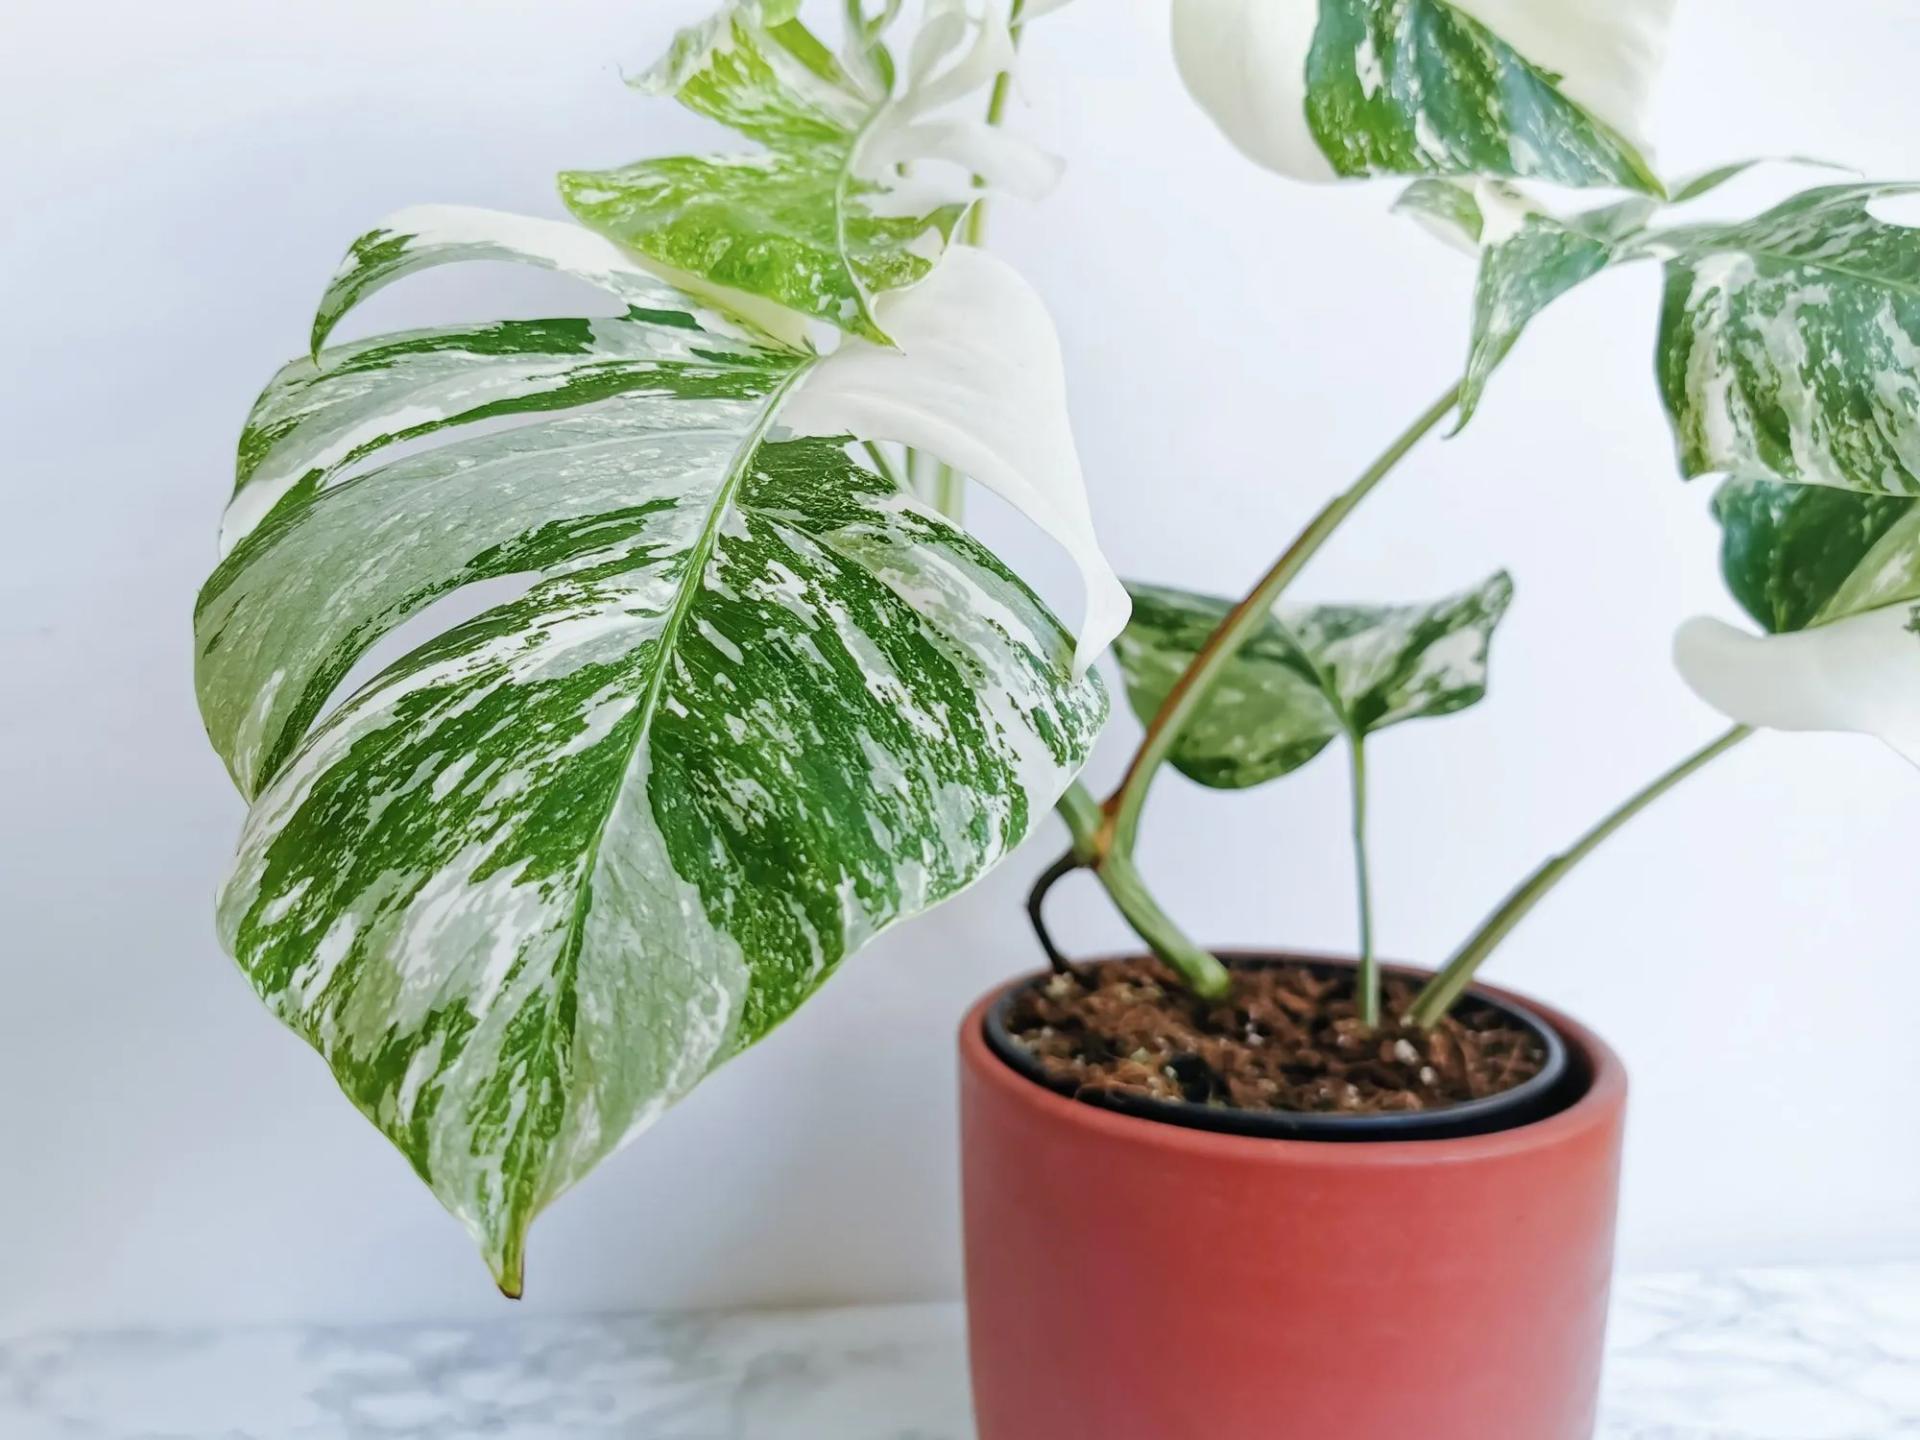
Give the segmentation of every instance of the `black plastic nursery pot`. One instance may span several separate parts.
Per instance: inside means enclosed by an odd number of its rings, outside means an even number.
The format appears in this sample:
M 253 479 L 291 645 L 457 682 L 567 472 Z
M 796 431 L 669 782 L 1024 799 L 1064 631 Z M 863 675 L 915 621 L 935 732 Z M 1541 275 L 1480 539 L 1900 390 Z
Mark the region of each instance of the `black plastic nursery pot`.
M 1559 1033 L 1524 1002 L 1496 991 L 1474 987 L 1462 998 L 1461 1007 L 1492 1012 L 1501 1021 L 1533 1037 L 1544 1057 L 1537 1074 L 1507 1091 L 1440 1109 L 1363 1114 L 1320 1111 L 1251 1110 L 1112 1092 L 1079 1092 L 1071 1083 L 1052 1079 L 1033 1054 L 1009 1030 L 1008 1016 L 1023 990 L 1046 981 L 1044 976 L 1004 990 L 985 1015 L 985 1039 L 997 1058 L 1030 1080 L 1085 1102 L 1158 1122 L 1250 1136 L 1340 1142 L 1441 1139 L 1485 1134 L 1529 1124 L 1562 1108 L 1578 1094 L 1582 1083 Z M 1327 976 L 1353 971 L 1354 963 L 1337 957 L 1225 952 L 1222 956 L 1238 971 L 1287 965 Z M 1383 966 L 1383 973 L 1418 980 L 1425 977 L 1407 966 Z
M 1005 1027 L 1009 998 L 1039 974 L 983 997 L 961 1028 L 963 1182 L 972 1365 L 980 1440 L 1049 1440 L 1082 1435 L 1111 1440 L 1587 1440 L 1592 1435 L 1610 1275 L 1627 1078 L 1610 1048 L 1570 1017 L 1489 986 L 1468 995 L 1539 1035 L 1549 1054 L 1537 1077 L 1504 1094 L 1429 1114 L 1273 1114 L 1134 1097 L 1076 1098 L 1055 1090 Z M 1223 953 L 1230 967 L 1342 965 L 1326 956 Z

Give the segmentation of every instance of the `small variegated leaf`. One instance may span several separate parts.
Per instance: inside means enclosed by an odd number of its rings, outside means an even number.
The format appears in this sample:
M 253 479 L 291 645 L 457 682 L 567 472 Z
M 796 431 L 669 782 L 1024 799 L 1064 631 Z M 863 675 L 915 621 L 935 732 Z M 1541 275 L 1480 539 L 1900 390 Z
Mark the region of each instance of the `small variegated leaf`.
M 1315 757 L 1341 730 L 1337 715 L 1299 649 L 1276 619 L 1256 632 L 1225 667 L 1202 705 L 1179 735 L 1169 758 L 1182 773 L 1205 786 L 1230 789 L 1252 786 L 1291 772 Z M 1151 721 L 1182 674 L 1232 606 L 1226 599 L 1164 587 L 1133 583 L 1128 586 L 1133 602 L 1132 617 L 1114 647 L 1132 709 L 1144 724 Z
M 1452 249 L 1477 257 L 1487 232 L 1487 211 L 1490 195 L 1500 204 L 1524 205 L 1524 197 L 1516 190 L 1495 182 L 1468 182 L 1438 178 L 1413 180 L 1398 196 L 1392 207 L 1394 213 L 1407 215 Z
M 1512 582 L 1503 571 L 1474 589 L 1430 604 L 1390 606 L 1281 606 L 1227 665 L 1172 751 L 1173 764 L 1192 779 L 1214 788 L 1244 788 L 1282 776 L 1308 762 L 1337 736 L 1359 738 L 1407 720 L 1455 713 L 1484 698 L 1491 635 L 1511 602 Z M 1115 647 L 1133 710 L 1144 721 L 1151 720 L 1180 676 L 1232 607 L 1226 599 L 1167 588 L 1135 584 L 1133 618 Z
M 1302 180 L 1390 174 L 1531 177 L 1577 186 L 1617 186 L 1659 194 L 1661 186 L 1643 155 L 1645 114 L 1654 77 L 1662 63 L 1674 0 L 1316 0 L 1174 0 L 1174 41 L 1179 68 L 1190 91 L 1234 143 L 1258 164 Z
M 1879 494 L 1920 495 L 1920 230 L 1879 220 L 1869 210 L 1875 199 L 1914 192 L 1908 185 L 1844 185 L 1809 190 L 1741 224 L 1696 226 L 1662 232 L 1656 240 L 1669 250 L 1657 369 L 1684 473 L 1760 475 Z
M 1568 217 L 1553 216 L 1516 191 L 1496 185 L 1423 180 L 1402 197 L 1399 207 L 1456 245 L 1471 240 L 1480 253 L 1469 356 L 1462 383 L 1461 424 L 1474 413 L 1490 376 L 1535 315 L 1581 282 L 1614 265 L 1645 259 L 1664 259 L 1666 275 L 1656 363 L 1684 474 L 1738 473 L 1889 495 L 1920 494 L 1920 231 L 1875 219 L 1868 207 L 1879 196 L 1911 192 L 1909 186 L 1849 185 L 1806 191 L 1750 221 L 1651 228 L 1652 203 L 1638 198 Z M 1683 192 L 1694 199 L 1757 162 L 1746 162 L 1702 175 Z
M 1646 225 L 1657 208 L 1653 201 L 1637 197 L 1568 217 L 1555 216 L 1521 192 L 1501 182 L 1426 179 L 1409 186 L 1396 203 L 1395 210 L 1409 215 L 1449 244 L 1479 256 L 1469 348 L 1462 379 L 1456 434 L 1474 415 L 1494 371 L 1506 359 L 1528 324 L 1558 298 L 1612 265 L 1644 256 Z
M 1475 289 L 1469 356 L 1464 371 L 1456 430 L 1471 418 L 1495 369 L 1504 361 L 1531 320 L 1561 296 L 1613 264 L 1635 255 L 1630 236 L 1652 211 L 1649 202 L 1633 201 L 1563 220 L 1537 213 L 1525 215 L 1506 233 L 1487 232 Z
M 794 344 L 809 318 L 882 344 L 889 338 L 875 317 L 874 297 L 919 282 L 938 259 L 975 193 L 975 180 L 1027 196 L 1044 193 L 1057 176 L 1057 164 L 977 118 L 944 118 L 937 112 L 989 84 L 1014 58 L 1005 20 L 996 7 L 972 17 L 961 0 L 933 0 L 913 47 L 902 94 L 896 98 L 854 77 L 786 10 L 770 17 L 765 0 L 731 0 L 714 18 L 679 35 L 668 58 L 642 82 L 758 142 L 763 149 L 749 154 L 645 160 L 613 170 L 567 172 L 560 177 L 561 195 L 579 220 L 635 251 L 657 273 Z
M 220 907 L 221 935 L 268 1006 L 321 1052 L 346 1091 L 474 1233 L 502 1286 L 517 1293 L 531 1218 L 717 1065 L 786 1017 L 866 938 L 970 884 L 1024 836 L 1083 763 L 1107 704 L 1096 680 L 1071 673 L 1072 642 L 1040 602 L 978 544 L 849 459 L 849 425 L 869 403 L 908 406 L 920 374 L 940 407 L 952 367 L 903 352 L 882 386 L 844 368 L 815 394 L 825 361 L 742 337 L 584 231 L 467 212 L 434 212 L 419 225 L 390 222 L 358 246 L 326 298 L 322 334 L 351 303 L 399 275 L 445 260 L 519 258 L 585 276 L 628 303 L 624 316 L 425 331 L 328 349 L 281 372 L 255 412 L 230 513 L 233 543 L 196 607 L 197 687 L 209 734 L 252 805 Z M 517 580 L 527 589 L 402 654 L 329 711 L 332 694 L 377 643 L 442 597 L 479 582 Z M 1040 454 L 1022 434 L 1064 435 L 1039 389 L 1018 414 L 980 412 L 955 430 L 1012 469 L 1073 461 L 1071 441 Z M 1016 373 L 1058 357 L 1042 308 L 1002 343 Z M 788 438 L 780 406 L 804 396 L 818 438 Z

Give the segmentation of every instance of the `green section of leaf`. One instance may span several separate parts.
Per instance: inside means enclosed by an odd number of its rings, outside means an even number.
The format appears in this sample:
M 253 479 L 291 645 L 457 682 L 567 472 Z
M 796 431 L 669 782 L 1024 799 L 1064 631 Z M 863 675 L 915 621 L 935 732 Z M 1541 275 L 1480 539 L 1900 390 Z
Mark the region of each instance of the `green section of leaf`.
M 1313 759 L 1341 730 L 1335 713 L 1297 646 L 1276 619 L 1261 628 L 1228 664 L 1175 745 L 1170 758 L 1175 767 L 1195 781 L 1216 788 L 1244 788 L 1284 775 Z M 1132 584 L 1133 617 L 1114 647 L 1132 709 L 1143 722 L 1151 721 L 1172 688 L 1232 606 L 1226 599 L 1161 587 Z
M 950 237 L 965 208 L 951 204 L 911 218 L 881 218 L 867 211 L 863 200 L 877 191 L 848 172 L 850 142 L 840 152 L 789 150 L 765 155 L 644 161 L 616 170 L 562 174 L 561 192 L 570 210 L 585 223 L 678 273 L 751 294 L 883 344 L 888 340 L 871 313 L 871 296 L 921 280 L 932 264 L 920 237 L 934 237 L 933 256 Z
M 797 5 L 770 5 L 764 0 L 732 0 L 706 20 L 678 32 L 663 60 L 633 83 L 649 93 L 676 96 L 686 107 L 746 136 L 772 146 L 839 145 L 857 130 L 872 110 L 872 98 L 862 96 L 829 52 L 797 18 Z
M 1611 266 L 1641 256 L 1646 224 L 1657 208 L 1652 201 L 1635 198 L 1567 217 L 1554 216 L 1516 189 L 1497 183 L 1466 184 L 1447 180 L 1421 180 L 1408 187 L 1395 205 L 1454 243 L 1479 251 L 1468 359 L 1463 374 L 1457 431 L 1473 417 L 1494 371 L 1505 360 L 1530 322 L 1562 295 Z
M 1281 776 L 1307 763 L 1338 735 L 1360 737 L 1408 720 L 1452 713 L 1478 702 L 1485 694 L 1489 640 L 1511 601 L 1512 581 L 1502 572 L 1473 590 L 1427 605 L 1283 607 L 1262 626 L 1227 666 L 1175 747 L 1171 760 L 1186 776 L 1214 788 L 1246 788 Z M 1132 584 L 1134 618 L 1116 646 L 1131 706 L 1144 722 L 1156 713 L 1174 684 L 1232 607 L 1229 600 L 1163 587 Z
M 1920 597 L 1920 501 L 1743 477 L 1724 482 L 1714 498 L 1714 513 L 1722 528 L 1722 570 L 1732 594 L 1768 633 L 1791 632 L 1881 606 Z
M 684 279 L 746 293 L 884 344 L 887 338 L 872 313 L 871 296 L 922 278 L 965 211 L 963 203 L 933 204 L 903 215 L 878 202 L 888 195 L 878 178 L 857 174 L 859 146 L 885 110 L 886 96 L 863 91 L 797 19 L 771 25 L 761 0 L 735 0 L 713 19 L 682 33 L 646 84 L 765 146 L 758 154 L 645 160 L 613 170 L 566 172 L 558 179 L 563 200 L 581 221 Z
M 1408 214 L 1453 246 L 1470 251 L 1477 251 L 1485 232 L 1486 218 L 1474 187 L 1451 180 L 1430 178 L 1412 181 L 1393 203 L 1394 213 Z
M 1660 195 L 1661 183 L 1631 144 L 1560 90 L 1558 77 L 1532 63 L 1484 25 L 1446 0 L 1322 0 L 1307 64 L 1306 118 L 1316 143 L 1339 175 L 1478 175 L 1537 178 L 1575 186 L 1614 185 Z
M 1658 374 L 1684 474 L 1735 473 L 1893 495 L 1920 493 L 1920 231 L 1874 219 L 1868 209 L 1876 198 L 1913 192 L 1907 185 L 1847 185 L 1808 190 L 1746 223 L 1667 230 L 1657 238 L 1670 249 L 1658 346 Z
M 1555 300 L 1612 265 L 1621 255 L 1617 241 L 1602 230 L 1588 230 L 1578 218 L 1566 223 L 1544 215 L 1527 215 L 1511 235 L 1486 249 L 1476 281 L 1471 337 L 1462 386 L 1457 429 L 1469 422 L 1495 369 L 1507 358 L 1528 323 Z
M 401 274 L 457 258 L 522 259 L 590 279 L 628 300 L 625 316 L 430 330 L 333 348 L 281 372 L 257 407 L 243 449 L 228 552 L 196 607 L 197 687 L 209 734 L 252 804 L 220 909 L 221 935 L 268 1006 L 322 1053 L 345 1090 L 473 1232 L 502 1286 L 517 1293 L 532 1216 L 722 1062 L 780 1023 L 868 937 L 968 885 L 1025 836 L 1083 762 L 1107 709 L 1098 681 L 1071 679 L 1072 641 L 1034 595 L 975 542 L 851 461 L 847 436 L 772 440 L 781 405 L 823 362 L 737 336 L 585 231 L 481 212 L 437 209 L 375 231 L 328 290 L 322 333 L 356 300 Z M 444 595 L 513 577 L 528 588 L 403 653 L 331 709 L 331 696 L 371 649 Z M 456 429 L 501 418 L 528 422 L 511 429 Z
M 227 527 L 234 538 L 287 498 L 311 495 L 390 445 L 466 424 L 571 409 L 626 393 L 721 399 L 758 396 L 794 366 L 794 357 L 702 331 L 692 316 L 675 311 L 635 309 L 622 318 L 537 320 L 396 334 L 327 351 L 324 366 L 308 358 L 286 365 L 257 400 L 240 440 L 235 509 Z M 658 303 L 685 305 L 679 297 Z

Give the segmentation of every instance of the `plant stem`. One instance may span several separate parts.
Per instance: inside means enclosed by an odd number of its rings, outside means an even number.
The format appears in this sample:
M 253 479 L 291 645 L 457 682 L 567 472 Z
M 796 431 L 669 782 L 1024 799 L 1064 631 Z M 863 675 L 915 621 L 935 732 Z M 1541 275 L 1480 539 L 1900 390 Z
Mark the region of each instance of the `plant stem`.
M 965 496 L 964 479 L 948 465 L 941 464 L 936 471 L 933 483 L 932 503 L 942 514 L 958 523 L 964 518 Z M 995 77 L 984 122 L 990 127 L 997 127 L 1003 120 L 1011 90 L 1012 76 L 1010 71 L 1002 71 Z M 967 215 L 963 230 L 964 243 L 976 247 L 984 246 L 986 235 L 987 201 L 984 195 L 975 200 Z M 1017 50 L 1024 30 L 1019 22 L 1024 0 L 1012 0 L 1009 16 L 1010 40 Z M 975 184 L 983 184 L 981 177 L 975 176 Z
M 1046 929 L 1041 911 L 1047 892 L 1075 868 L 1091 868 L 1133 930 L 1199 994 L 1216 998 L 1227 993 L 1231 978 L 1220 961 L 1191 941 L 1154 899 L 1128 857 L 1096 856 L 1094 845 L 1104 819 L 1100 805 L 1082 783 L 1074 781 L 1063 794 L 1057 807 L 1073 838 L 1072 850 L 1044 872 L 1029 898 L 1029 913 L 1042 945 L 1056 969 L 1066 964 Z M 944 463 L 935 473 L 933 503 L 945 514 L 958 521 L 964 509 L 964 481 Z M 993 82 L 985 119 L 990 128 L 1002 123 L 1011 93 L 1012 72 L 1002 71 Z M 983 196 L 975 201 L 966 219 L 962 238 L 967 245 L 981 247 L 986 239 L 987 199 Z M 1009 19 L 1011 42 L 1017 50 L 1024 32 L 1020 22 L 1024 0 L 1011 0 Z
M 935 467 L 932 480 L 931 503 L 942 515 L 958 524 L 963 521 L 965 508 L 965 479 L 950 466 L 942 462 Z
M 988 127 L 996 127 L 1003 121 L 1011 91 L 1012 77 L 1011 71 L 1002 71 L 995 78 L 990 94 L 985 120 Z M 975 201 L 967 217 L 963 234 L 965 243 L 977 247 L 985 244 L 987 200 L 983 197 Z M 1009 32 L 1012 45 L 1017 51 L 1025 28 L 1019 23 L 1025 0 L 1012 0 L 1009 13 Z
M 1367 845 L 1367 782 L 1364 741 L 1360 734 L 1352 733 L 1349 746 L 1352 805 L 1352 835 L 1356 882 L 1359 936 L 1359 962 L 1357 978 L 1359 1017 L 1363 1025 L 1372 1028 L 1380 1024 L 1381 1002 L 1380 978 L 1374 950 L 1370 872 Z
M 1199 995 L 1215 999 L 1228 993 L 1231 977 L 1220 961 L 1193 942 L 1157 903 L 1129 857 L 1109 855 L 1096 859 L 1092 846 L 1102 822 L 1101 807 L 1084 785 L 1076 781 L 1066 789 L 1057 807 L 1072 836 L 1072 849 L 1043 873 L 1029 897 L 1028 911 L 1043 948 L 1056 969 L 1066 969 L 1066 961 L 1052 941 L 1041 914 L 1045 897 L 1056 883 L 1077 868 L 1091 869 L 1134 932 Z
M 1159 769 L 1214 684 L 1241 646 L 1258 630 L 1286 588 L 1351 513 L 1412 448 L 1456 406 L 1460 391 L 1456 384 L 1429 407 L 1344 492 L 1328 503 L 1293 541 L 1252 590 L 1227 615 L 1172 688 L 1148 728 L 1119 787 L 1105 804 L 1109 821 L 1104 846 L 1131 854 L 1147 792 Z
M 1538 903 L 1584 859 L 1624 825 L 1668 791 L 1752 734 L 1752 728 L 1738 723 L 1655 778 L 1595 824 L 1566 851 L 1551 857 L 1528 876 L 1461 946 L 1418 995 L 1406 1014 L 1409 1022 L 1428 1028 L 1439 1021 L 1469 986 L 1480 964 Z
M 1075 780 L 1069 784 L 1056 804 L 1056 809 L 1067 826 L 1072 842 L 1072 854 L 1082 865 L 1092 865 L 1096 858 L 1091 846 L 1101 821 L 1100 804 L 1081 781 Z
M 862 441 L 862 447 L 875 466 L 878 473 L 890 482 L 898 489 L 911 493 L 910 485 L 905 482 L 877 443 L 870 441 Z

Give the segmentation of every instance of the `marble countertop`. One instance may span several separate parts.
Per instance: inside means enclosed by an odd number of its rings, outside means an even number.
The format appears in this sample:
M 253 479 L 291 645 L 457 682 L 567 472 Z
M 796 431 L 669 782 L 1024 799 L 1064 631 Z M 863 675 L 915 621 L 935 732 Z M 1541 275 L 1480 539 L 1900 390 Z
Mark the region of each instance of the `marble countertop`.
M 962 1313 L 953 1304 L 756 1314 L 503 1321 L 473 1325 L 87 1333 L 31 1337 L 0 1344 L 0 1435 L 7 1440 L 680 1440 L 968 1440 Z M 1627 1278 L 1617 1289 L 1601 1440 L 1890 1440 L 1920 1436 L 1920 1265 Z

